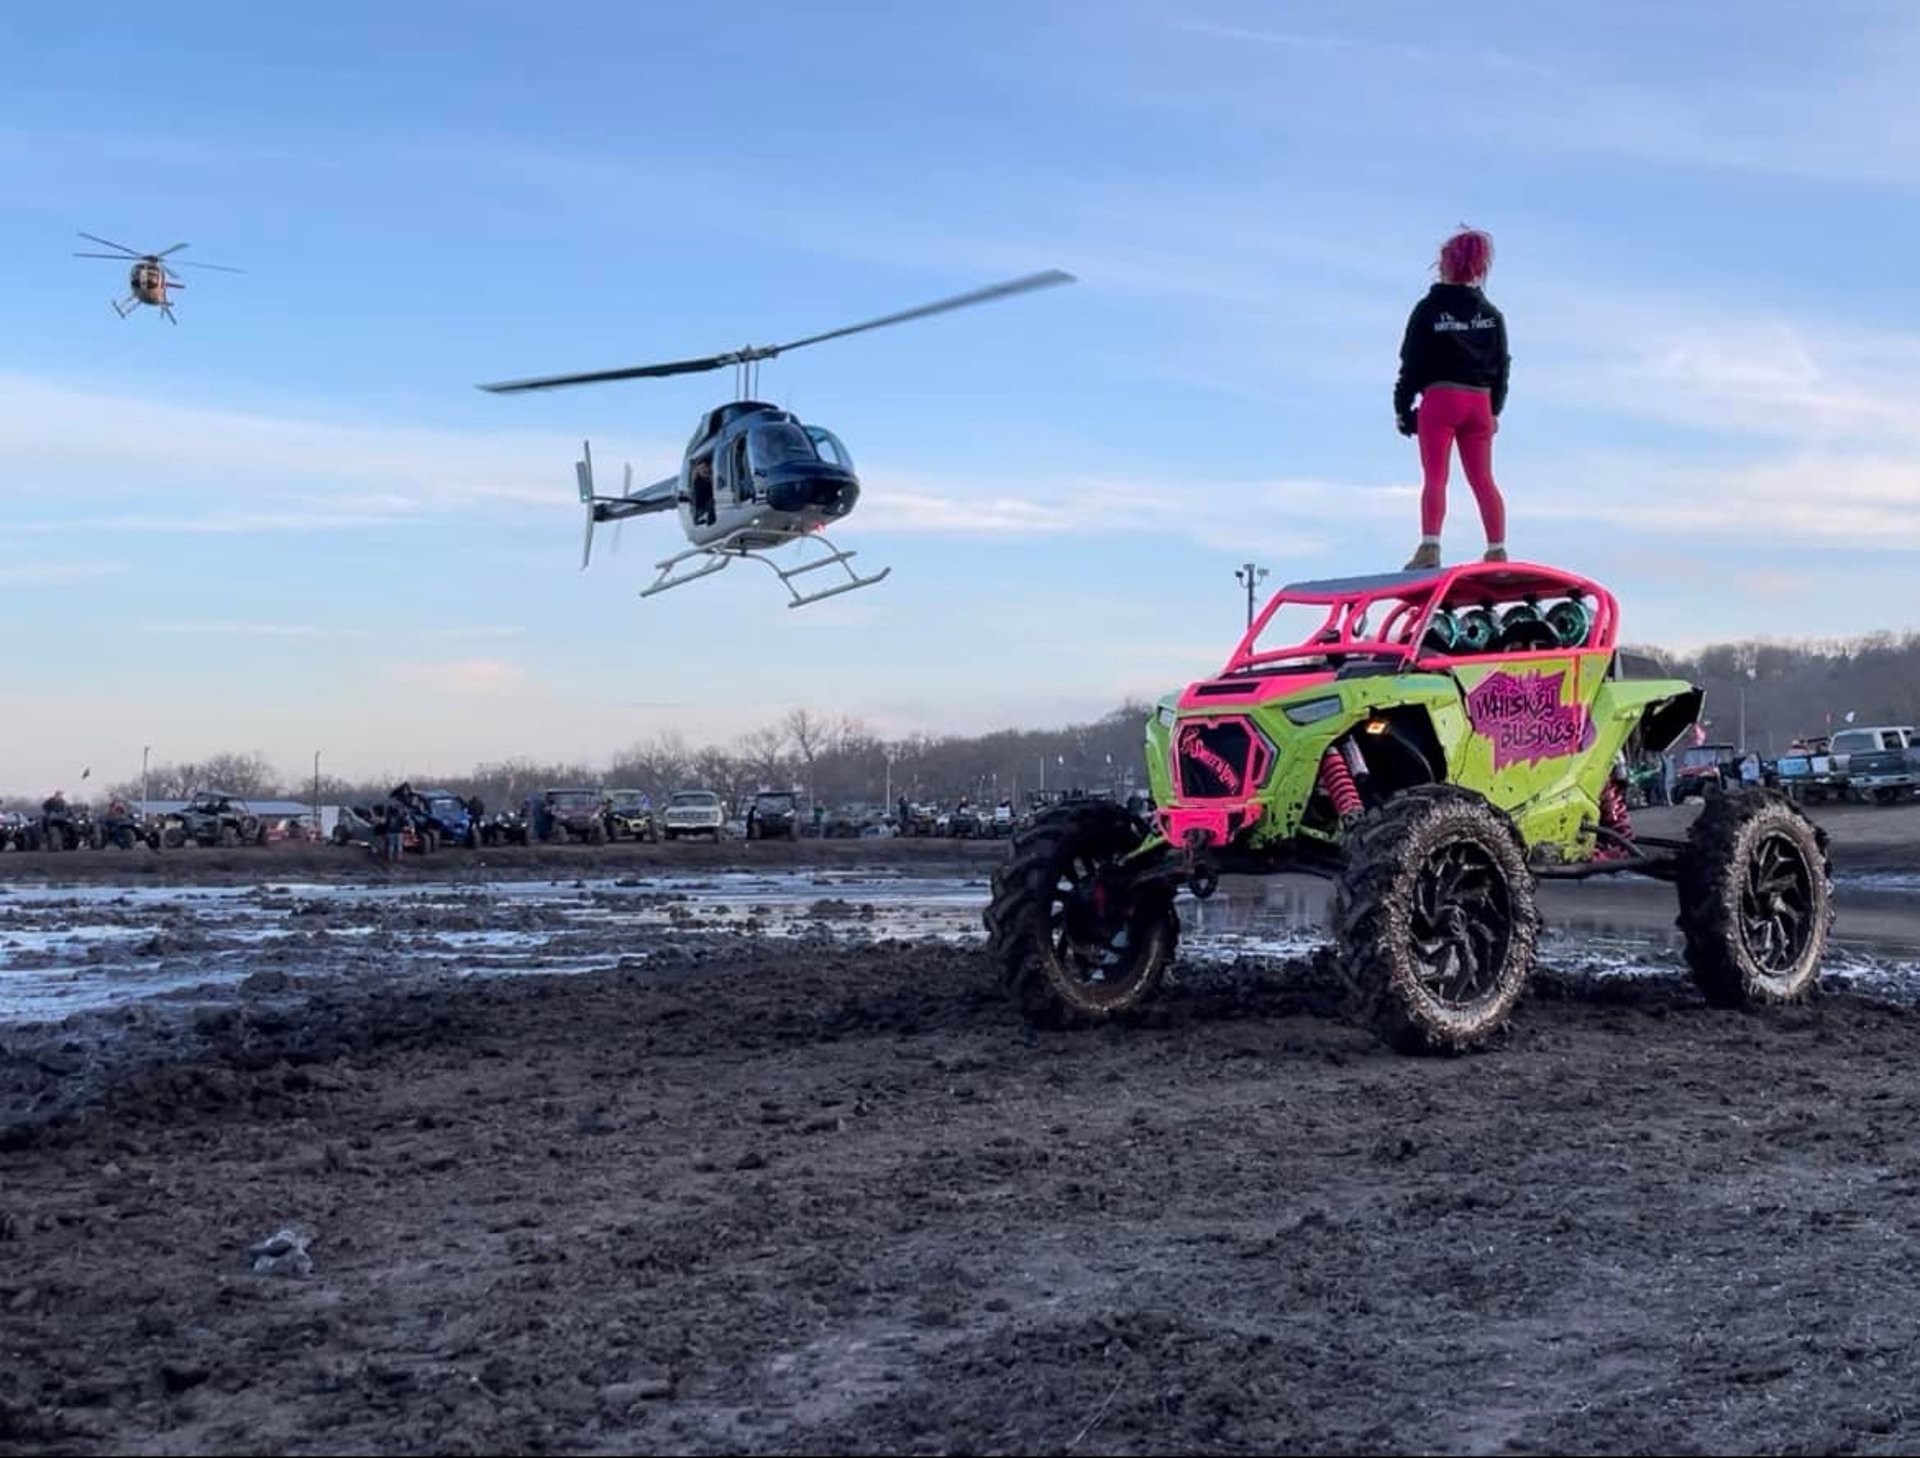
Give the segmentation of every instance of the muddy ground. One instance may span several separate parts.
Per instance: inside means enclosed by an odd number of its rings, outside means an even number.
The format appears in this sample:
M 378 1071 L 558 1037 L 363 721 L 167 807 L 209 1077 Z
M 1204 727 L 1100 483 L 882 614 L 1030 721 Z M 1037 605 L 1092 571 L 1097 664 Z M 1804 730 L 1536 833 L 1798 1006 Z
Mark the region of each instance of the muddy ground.
M 218 997 L 151 1001 L 36 1029 L 0 1029 L 0 1452 L 1255 1452 L 1902 1452 L 1918 1445 L 1920 997 L 1841 981 L 1809 1007 L 1745 1014 L 1711 1012 L 1675 970 L 1618 978 L 1550 965 L 1500 1046 L 1471 1058 L 1401 1059 L 1344 1022 L 1322 957 L 1189 965 L 1144 1027 L 1039 1035 L 1015 1022 L 977 945 L 849 941 L 828 926 L 791 938 L 689 926 L 656 932 L 617 968 L 571 975 L 386 980 L 377 964 L 321 981 L 272 961 Z M 1862 810 L 1880 821 L 1872 868 L 1902 868 L 1892 811 Z M 289 1226 L 305 1249 L 256 1272 L 252 1248 Z M 674 847 L 676 861 L 738 859 L 738 847 Z M 46 875 L 7 856 L 6 876 Z

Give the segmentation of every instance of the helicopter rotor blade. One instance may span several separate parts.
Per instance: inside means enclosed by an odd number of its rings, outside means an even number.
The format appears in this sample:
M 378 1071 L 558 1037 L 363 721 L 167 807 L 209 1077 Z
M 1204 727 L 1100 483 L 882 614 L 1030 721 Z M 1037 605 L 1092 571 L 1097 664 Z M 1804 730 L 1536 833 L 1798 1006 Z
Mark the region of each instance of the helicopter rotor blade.
M 495 394 L 643 378 L 655 378 L 709 371 L 743 363 L 756 363 L 789 350 L 856 333 L 985 302 L 1036 289 L 1075 281 L 1074 276 L 1055 268 L 868 321 L 772 346 L 753 346 L 706 357 L 602 371 L 524 379 L 478 385 L 481 389 Z
M 87 252 L 74 252 L 72 256 L 85 258 L 102 259 L 107 259 L 120 262 L 141 261 L 141 256 L 137 255 L 131 256 L 115 254 Z
M 878 318 L 799 339 L 773 347 L 767 353 L 774 354 L 848 335 L 1002 298 L 1040 288 L 1075 282 L 1074 276 L 1058 269 L 1051 269 Z
M 247 271 L 241 268 L 198 261 L 179 260 L 167 266 L 171 267 L 184 266 L 239 274 Z
M 126 256 L 134 258 L 141 258 L 147 256 L 138 250 L 128 248 L 124 245 L 76 229 L 79 236 L 104 246 L 120 250 Z
M 708 371 L 724 367 L 738 362 L 742 352 L 732 351 L 725 354 L 702 358 L 594 372 L 481 384 L 477 388 L 494 393 L 505 393 L 638 378 L 653 378 Z
M 170 246 L 170 247 L 157 253 L 153 256 L 157 258 L 164 258 L 190 245 L 185 242 L 181 242 Z

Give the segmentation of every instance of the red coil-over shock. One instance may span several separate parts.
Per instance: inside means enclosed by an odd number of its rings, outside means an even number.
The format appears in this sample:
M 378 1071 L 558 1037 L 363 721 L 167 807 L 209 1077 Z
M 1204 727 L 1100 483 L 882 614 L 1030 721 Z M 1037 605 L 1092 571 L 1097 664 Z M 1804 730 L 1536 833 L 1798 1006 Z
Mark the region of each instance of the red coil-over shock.
M 1634 836 L 1624 794 L 1616 780 L 1609 778 L 1600 795 L 1599 806 L 1602 828 L 1630 842 Z M 1608 859 L 1623 857 L 1633 854 L 1630 848 L 1611 841 L 1605 841 L 1596 849 L 1597 858 Z
M 1319 770 L 1319 786 L 1328 795 L 1341 821 L 1362 811 L 1363 804 L 1354 776 L 1341 751 L 1336 747 L 1329 747 L 1323 755 Z

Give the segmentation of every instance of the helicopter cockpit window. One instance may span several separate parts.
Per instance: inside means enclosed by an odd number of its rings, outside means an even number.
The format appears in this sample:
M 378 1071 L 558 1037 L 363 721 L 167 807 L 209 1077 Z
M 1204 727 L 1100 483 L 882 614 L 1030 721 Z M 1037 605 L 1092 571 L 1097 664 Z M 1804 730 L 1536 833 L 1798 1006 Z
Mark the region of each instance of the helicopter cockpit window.
M 807 426 L 804 431 L 816 448 L 820 459 L 848 470 L 852 469 L 851 457 L 842 443 L 831 431 L 819 426 Z
M 819 459 L 813 442 L 798 426 L 784 422 L 771 422 L 754 426 L 748 434 L 749 455 L 755 469 L 766 470 L 790 464 L 811 464 Z

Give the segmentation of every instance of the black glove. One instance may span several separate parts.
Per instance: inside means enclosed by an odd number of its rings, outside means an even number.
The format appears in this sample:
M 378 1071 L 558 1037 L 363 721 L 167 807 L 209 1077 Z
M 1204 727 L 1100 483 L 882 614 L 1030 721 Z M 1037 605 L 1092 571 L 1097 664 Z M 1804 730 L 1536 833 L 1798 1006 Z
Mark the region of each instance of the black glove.
M 1400 434 L 1409 437 L 1414 436 L 1417 432 L 1417 407 L 1399 413 L 1397 420 L 1397 427 Z

